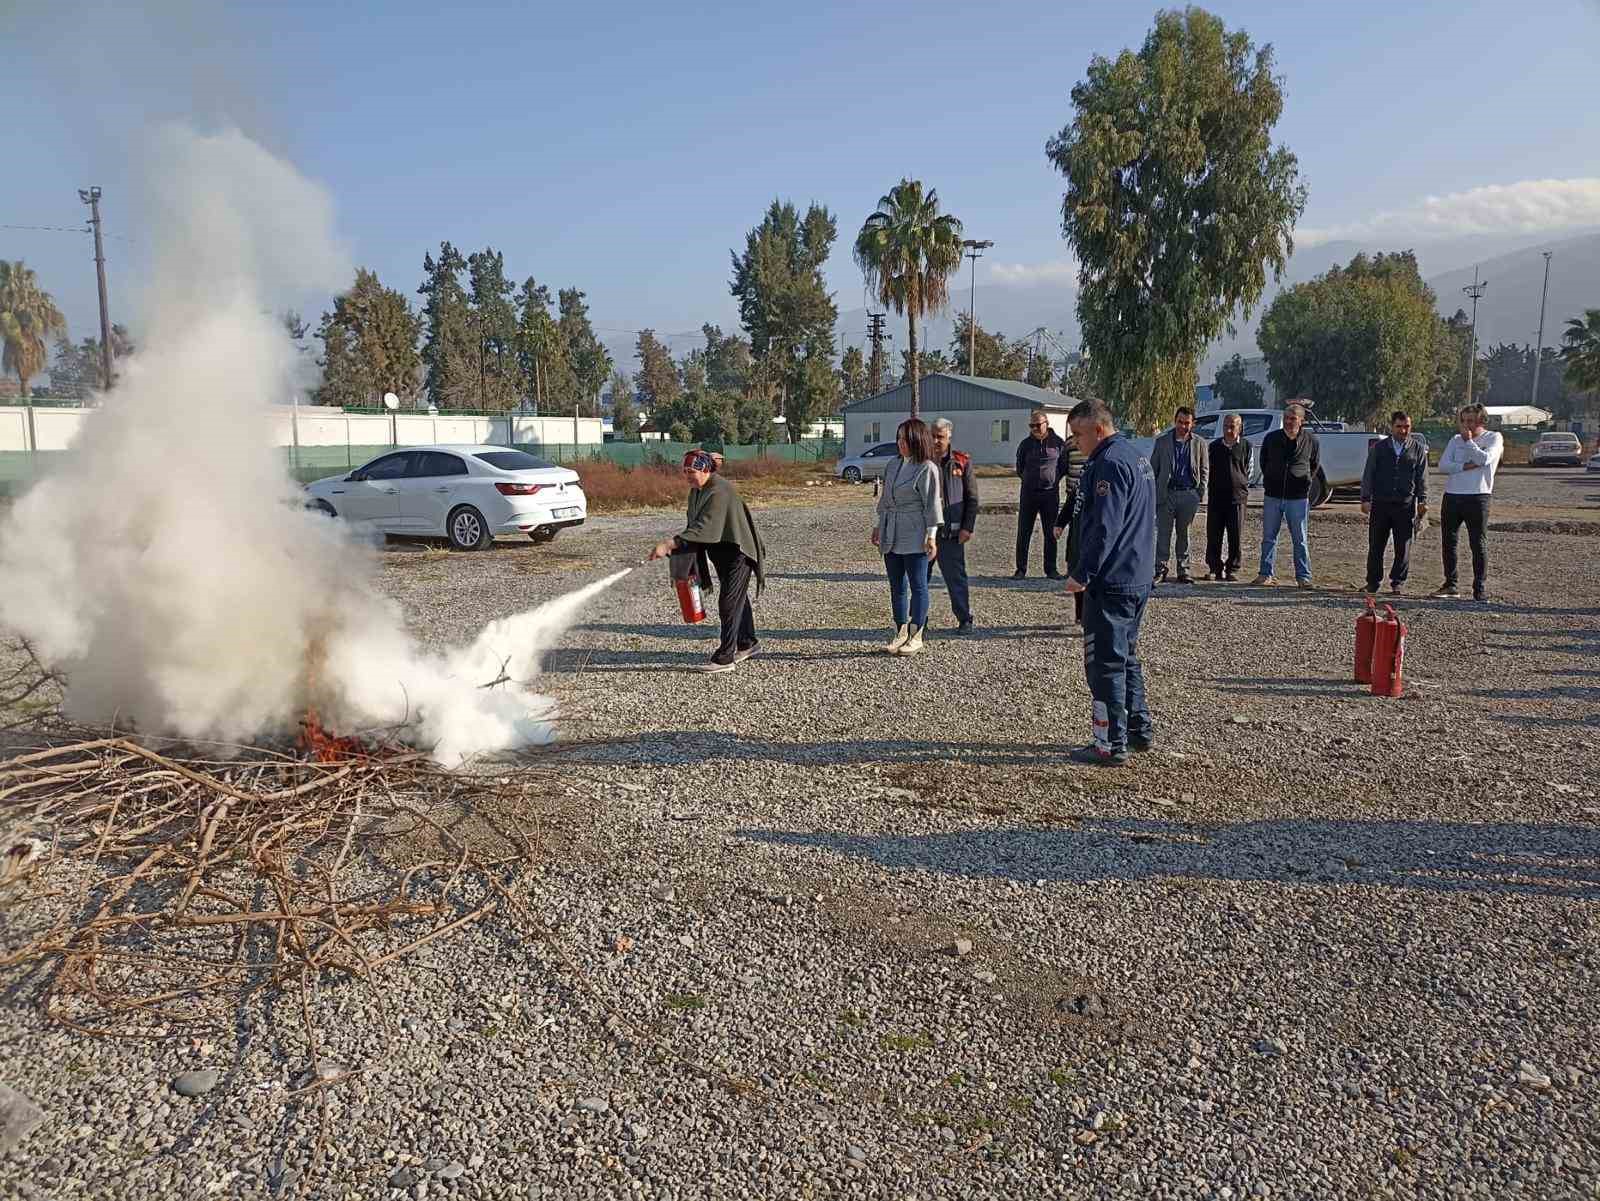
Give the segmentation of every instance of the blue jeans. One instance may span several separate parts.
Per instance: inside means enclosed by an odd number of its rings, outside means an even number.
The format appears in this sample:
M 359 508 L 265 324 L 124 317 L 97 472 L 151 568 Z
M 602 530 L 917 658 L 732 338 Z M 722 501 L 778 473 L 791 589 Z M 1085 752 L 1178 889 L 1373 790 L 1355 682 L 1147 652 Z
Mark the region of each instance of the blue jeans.
M 1288 525 L 1292 544 L 1295 575 L 1297 580 L 1308 580 L 1312 577 L 1307 532 L 1309 504 L 1308 499 L 1286 500 L 1270 497 L 1264 498 L 1263 517 L 1263 534 L 1259 575 L 1270 577 L 1274 574 L 1275 553 L 1280 527 L 1286 520 Z
M 1137 650 L 1139 631 L 1150 594 L 1148 588 L 1134 593 L 1109 593 L 1093 588 L 1086 592 L 1083 614 L 1085 671 L 1091 694 L 1094 745 L 1102 752 L 1126 749 L 1130 736 L 1143 742 L 1152 739 L 1155 725 L 1147 703 L 1143 673 Z
M 897 628 L 908 623 L 907 591 L 909 586 L 909 622 L 919 628 L 926 627 L 929 610 L 929 561 L 926 553 L 908 554 L 889 553 L 884 555 L 889 580 L 893 620 Z

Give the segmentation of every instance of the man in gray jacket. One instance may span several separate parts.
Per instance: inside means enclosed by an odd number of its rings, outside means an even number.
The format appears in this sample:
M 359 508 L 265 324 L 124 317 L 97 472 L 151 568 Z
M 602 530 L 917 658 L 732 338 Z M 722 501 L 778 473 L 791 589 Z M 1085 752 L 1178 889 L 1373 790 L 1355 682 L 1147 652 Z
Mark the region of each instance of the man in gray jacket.
M 1176 527 L 1176 581 L 1181 584 L 1193 583 L 1189 571 L 1189 534 L 1207 485 L 1209 459 L 1206 440 L 1193 433 L 1195 414 L 1190 406 L 1181 406 L 1175 412 L 1173 429 L 1156 438 L 1149 458 L 1155 479 L 1157 534 L 1155 581 L 1159 582 L 1167 577 L 1167 563 Z

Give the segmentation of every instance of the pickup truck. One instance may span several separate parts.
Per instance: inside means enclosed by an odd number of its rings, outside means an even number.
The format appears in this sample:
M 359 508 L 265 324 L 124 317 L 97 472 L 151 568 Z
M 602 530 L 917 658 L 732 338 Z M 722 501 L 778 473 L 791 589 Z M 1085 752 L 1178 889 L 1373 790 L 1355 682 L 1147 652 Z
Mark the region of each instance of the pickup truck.
M 1317 436 L 1320 446 L 1320 471 L 1313 484 L 1310 500 L 1313 509 L 1325 505 L 1336 489 L 1358 487 L 1365 467 L 1369 446 L 1387 435 L 1381 433 L 1348 430 L 1342 422 L 1320 423 L 1309 419 L 1306 426 Z M 1220 436 L 1222 417 L 1235 413 L 1241 418 L 1243 435 L 1255 448 L 1256 473 L 1252 481 L 1252 494 L 1260 491 L 1259 454 L 1262 441 L 1269 432 L 1281 428 L 1283 412 L 1277 409 L 1229 409 L 1198 415 L 1194 431 L 1209 442 Z M 1155 438 L 1133 438 L 1133 445 L 1148 456 Z

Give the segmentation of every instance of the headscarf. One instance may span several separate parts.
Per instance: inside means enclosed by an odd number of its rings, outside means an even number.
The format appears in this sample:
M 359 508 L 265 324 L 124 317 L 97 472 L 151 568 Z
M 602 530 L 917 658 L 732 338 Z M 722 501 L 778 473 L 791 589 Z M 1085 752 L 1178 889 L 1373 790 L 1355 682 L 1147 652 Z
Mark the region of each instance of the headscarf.
M 683 455 L 682 466 L 693 470 L 714 473 L 718 470 L 722 456 L 699 448 L 690 450 Z

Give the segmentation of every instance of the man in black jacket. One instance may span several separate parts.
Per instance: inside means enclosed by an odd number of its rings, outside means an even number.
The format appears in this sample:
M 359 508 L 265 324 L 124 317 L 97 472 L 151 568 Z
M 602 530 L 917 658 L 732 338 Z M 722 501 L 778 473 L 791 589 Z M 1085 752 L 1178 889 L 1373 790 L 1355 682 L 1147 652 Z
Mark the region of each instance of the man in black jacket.
M 1016 472 L 1020 479 L 1015 579 L 1025 578 L 1034 522 L 1042 522 L 1046 575 L 1053 579 L 1061 578 L 1057 568 L 1058 554 L 1054 526 L 1060 510 L 1059 482 L 1066 469 L 1067 443 L 1049 427 L 1047 411 L 1038 408 L 1029 417 L 1030 436 L 1021 440 L 1016 455 Z
M 1320 468 L 1320 445 L 1315 435 L 1304 428 L 1306 408 L 1298 402 L 1285 407 L 1282 428 L 1266 434 L 1260 450 L 1261 477 L 1264 492 L 1262 541 L 1259 575 L 1253 582 L 1258 586 L 1273 586 L 1276 545 L 1281 526 L 1287 524 L 1290 532 L 1297 585 L 1304 590 L 1313 587 L 1307 530 L 1310 490 Z
M 1222 436 L 1209 444 L 1208 453 L 1210 457 L 1207 500 L 1207 579 L 1235 582 L 1241 561 L 1241 534 L 1253 464 L 1253 448 L 1250 442 L 1242 437 L 1242 418 L 1236 413 L 1223 417 Z M 1225 562 L 1222 547 L 1225 533 L 1228 541 L 1228 554 Z
M 1362 478 L 1362 512 L 1369 517 L 1369 544 L 1365 590 L 1369 595 L 1378 593 L 1388 543 L 1392 535 L 1395 551 L 1390 576 L 1392 592 L 1400 593 L 1408 577 L 1410 544 L 1418 518 L 1426 515 L 1428 450 L 1425 440 L 1411 435 L 1412 421 L 1408 414 L 1398 410 L 1391 415 L 1391 437 L 1371 444 Z
M 972 631 L 973 625 L 965 548 L 974 533 L 979 501 L 971 460 L 968 455 L 951 448 L 952 422 L 941 417 L 932 423 L 934 461 L 939 470 L 944 519 L 937 534 L 937 555 L 933 564 L 944 578 L 953 613 L 958 623 L 955 633 L 965 635 Z

